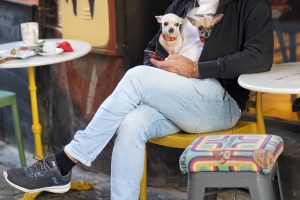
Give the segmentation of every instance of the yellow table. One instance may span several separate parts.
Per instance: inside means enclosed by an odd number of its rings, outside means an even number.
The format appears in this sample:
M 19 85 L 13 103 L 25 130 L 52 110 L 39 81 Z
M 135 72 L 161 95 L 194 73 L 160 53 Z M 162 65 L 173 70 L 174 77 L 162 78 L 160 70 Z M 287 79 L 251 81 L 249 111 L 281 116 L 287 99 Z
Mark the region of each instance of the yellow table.
M 74 52 L 65 52 L 61 54 L 52 56 L 43 56 L 37 55 L 29 58 L 12 60 L 5 62 L 0 64 L 0 69 L 19 68 L 28 68 L 28 72 L 29 88 L 31 105 L 32 113 L 32 131 L 34 135 L 35 149 L 35 154 L 41 158 L 44 156 L 42 146 L 42 138 L 41 140 L 42 127 L 40 123 L 37 99 L 37 90 L 35 78 L 35 66 L 42 66 L 54 64 L 69 61 L 83 56 L 87 54 L 91 51 L 91 45 L 85 42 L 77 40 L 51 39 L 46 39 L 45 42 L 55 42 L 68 41 L 73 48 Z M 88 182 L 84 182 L 80 183 L 72 181 L 71 186 L 72 189 L 81 190 L 86 190 L 91 188 L 91 186 Z M 14 42 L 10 43 L 0 44 L 0 51 L 14 48 L 21 44 L 21 42 Z M 40 193 L 26 193 L 22 199 L 25 200 L 35 199 Z

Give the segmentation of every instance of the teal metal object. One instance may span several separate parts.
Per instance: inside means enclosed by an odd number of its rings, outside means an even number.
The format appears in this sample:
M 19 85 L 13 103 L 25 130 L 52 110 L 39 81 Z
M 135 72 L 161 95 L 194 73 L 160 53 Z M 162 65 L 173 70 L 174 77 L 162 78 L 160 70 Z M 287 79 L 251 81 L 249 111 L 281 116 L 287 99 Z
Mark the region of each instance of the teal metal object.
M 18 109 L 16 98 L 16 94 L 13 92 L 6 91 L 0 90 L 0 108 L 8 106 L 10 106 L 12 114 L 13 122 L 15 133 L 16 141 L 18 148 L 21 166 L 26 166 L 26 162 L 25 155 L 23 139 L 21 131 L 20 124 Z

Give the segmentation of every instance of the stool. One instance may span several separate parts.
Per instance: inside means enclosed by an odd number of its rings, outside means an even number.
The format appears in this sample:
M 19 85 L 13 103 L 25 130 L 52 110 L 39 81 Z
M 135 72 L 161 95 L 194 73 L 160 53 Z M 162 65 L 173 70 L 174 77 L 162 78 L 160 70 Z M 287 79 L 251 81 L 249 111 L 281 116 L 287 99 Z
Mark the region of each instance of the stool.
M 218 193 L 218 190 L 223 191 L 224 188 L 241 188 L 249 190 L 250 195 L 252 200 L 283 200 L 280 178 L 277 161 L 277 159 L 283 150 L 283 141 L 280 136 L 268 135 L 244 135 L 219 135 L 203 136 L 196 139 L 190 146 L 186 148 L 180 158 L 180 168 L 183 173 L 188 173 L 188 200 L 204 200 L 204 197 Z M 211 189 L 213 188 L 217 189 L 213 192 L 206 193 L 206 189 Z
M 12 92 L 0 90 L 0 107 L 10 106 L 11 108 L 12 115 L 14 128 L 15 132 L 16 141 L 18 148 L 21 166 L 26 166 L 25 152 L 24 149 L 23 139 L 20 126 L 19 116 L 17 103 L 16 98 L 16 94 Z

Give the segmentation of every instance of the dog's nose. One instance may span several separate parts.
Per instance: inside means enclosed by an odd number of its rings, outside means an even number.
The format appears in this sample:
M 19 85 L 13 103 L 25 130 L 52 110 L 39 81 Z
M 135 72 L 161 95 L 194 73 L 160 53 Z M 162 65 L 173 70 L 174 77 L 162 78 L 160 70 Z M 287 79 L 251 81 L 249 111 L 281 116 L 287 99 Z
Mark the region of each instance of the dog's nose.
M 169 33 L 173 33 L 174 31 L 173 27 L 172 29 L 171 27 L 169 30 Z
M 206 38 L 209 37 L 209 33 L 206 32 L 205 35 Z

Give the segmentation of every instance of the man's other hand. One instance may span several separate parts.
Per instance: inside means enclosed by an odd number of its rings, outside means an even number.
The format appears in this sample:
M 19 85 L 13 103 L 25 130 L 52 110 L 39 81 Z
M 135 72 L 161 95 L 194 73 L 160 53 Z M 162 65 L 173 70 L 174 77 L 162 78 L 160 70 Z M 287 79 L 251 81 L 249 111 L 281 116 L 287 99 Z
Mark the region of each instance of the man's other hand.
M 199 75 L 198 64 L 194 62 L 190 59 L 184 56 L 175 54 L 170 54 L 164 61 L 160 61 L 153 59 L 151 59 L 151 61 L 156 67 L 167 71 L 172 72 L 185 77 L 190 78 L 199 78 Z

